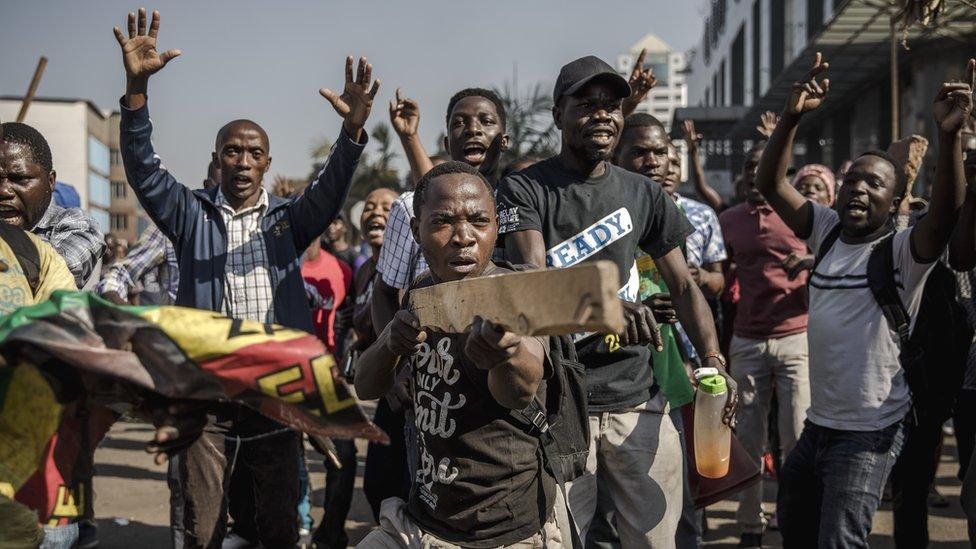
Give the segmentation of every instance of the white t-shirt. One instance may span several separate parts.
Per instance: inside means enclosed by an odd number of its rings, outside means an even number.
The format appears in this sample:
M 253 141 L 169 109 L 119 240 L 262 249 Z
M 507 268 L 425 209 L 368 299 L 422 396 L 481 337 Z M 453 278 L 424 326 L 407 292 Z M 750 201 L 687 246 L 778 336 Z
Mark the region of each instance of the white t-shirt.
M 855 245 L 844 243 L 839 237 L 811 276 L 808 335 L 811 400 L 808 419 L 815 424 L 829 428 L 854 431 L 880 430 L 904 418 L 910 407 L 910 394 L 899 360 L 900 343 L 897 334 L 889 326 L 868 285 L 867 266 L 871 251 L 881 240 Z M 896 232 L 893 242 L 893 263 L 900 296 L 914 327 L 926 278 L 936 263 L 919 263 L 912 250 L 910 228 Z M 839 223 L 838 213 L 829 208 L 814 203 L 812 233 L 807 242 L 815 254 L 829 231 Z

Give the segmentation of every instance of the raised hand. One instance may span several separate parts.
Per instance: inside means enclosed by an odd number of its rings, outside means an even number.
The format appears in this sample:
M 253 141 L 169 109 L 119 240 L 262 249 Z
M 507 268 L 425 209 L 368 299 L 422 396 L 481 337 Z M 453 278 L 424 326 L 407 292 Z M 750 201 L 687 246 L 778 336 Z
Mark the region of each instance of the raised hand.
M 114 27 L 114 34 L 122 49 L 124 69 L 129 80 L 144 80 L 164 67 L 171 60 L 181 55 L 181 51 L 177 49 L 171 49 L 160 53 L 156 50 L 160 18 L 158 11 L 152 11 L 152 19 L 147 32 L 147 13 L 145 8 L 140 8 L 137 14 L 129 12 L 128 17 L 128 37 L 127 39 L 119 27 Z
M 803 78 L 793 84 L 791 93 L 787 101 L 786 112 L 790 114 L 799 115 L 818 108 L 824 101 L 829 90 L 829 79 L 822 79 L 819 83 L 816 78 L 829 68 L 828 62 L 823 62 L 821 53 L 817 52 L 813 66 Z
M 631 95 L 622 102 L 622 110 L 624 117 L 634 112 L 639 104 L 646 96 L 657 84 L 656 78 L 653 74 L 653 70 L 647 69 L 643 67 L 647 51 L 645 47 L 641 52 L 638 57 L 632 70 L 629 80 L 631 91 Z
M 683 121 L 684 139 L 690 151 L 697 151 L 701 141 L 704 136 L 696 131 L 695 124 L 693 120 L 688 119 Z
M 973 107 L 972 91 L 976 83 L 976 60 L 970 59 L 967 66 L 967 82 L 958 82 L 944 83 L 934 102 L 933 113 L 941 131 L 945 133 L 957 133 L 962 129 Z
M 365 57 L 360 58 L 355 81 L 353 77 L 353 59 L 350 55 L 346 60 L 344 89 L 341 95 L 337 94 L 328 88 L 321 88 L 319 92 L 324 98 L 330 102 L 335 110 L 344 119 L 343 126 L 346 131 L 354 140 L 359 141 L 365 123 L 371 111 L 373 101 L 380 85 L 380 79 L 372 82 L 372 65 L 368 63 Z
M 400 88 L 396 89 L 396 100 L 390 102 L 390 115 L 391 123 L 396 133 L 401 137 L 409 137 L 414 136 L 418 133 L 419 119 L 419 107 L 416 101 L 408 98 L 402 98 Z
M 780 118 L 777 114 L 771 111 L 766 111 L 760 116 L 761 123 L 755 128 L 764 138 L 768 139 L 772 134 Z

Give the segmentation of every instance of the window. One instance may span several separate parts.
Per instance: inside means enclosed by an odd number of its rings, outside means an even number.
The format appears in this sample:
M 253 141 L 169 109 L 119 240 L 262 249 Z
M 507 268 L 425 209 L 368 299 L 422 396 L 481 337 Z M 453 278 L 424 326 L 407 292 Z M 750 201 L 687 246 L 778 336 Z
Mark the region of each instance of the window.
M 122 164 L 120 151 L 112 148 L 111 153 L 111 166 L 121 166 Z
M 102 209 L 95 207 L 91 207 L 88 212 L 90 216 L 94 219 L 100 231 L 105 227 L 110 227 L 110 220 L 108 212 Z
M 730 67 L 731 93 L 731 105 L 744 105 L 745 91 L 745 28 L 744 23 L 740 28 L 733 42 Z
M 111 181 L 112 199 L 122 199 L 126 198 L 127 193 L 126 186 L 126 182 L 115 181 Z
M 111 161 L 109 148 L 104 144 L 93 136 L 88 135 L 88 163 L 90 168 L 105 176 L 109 175 Z
M 124 214 L 111 214 L 111 232 L 117 232 L 126 231 L 128 228 L 128 216 Z
M 88 198 L 91 205 L 99 206 L 107 208 L 110 204 L 111 188 L 110 183 L 108 179 L 92 171 L 88 177 Z

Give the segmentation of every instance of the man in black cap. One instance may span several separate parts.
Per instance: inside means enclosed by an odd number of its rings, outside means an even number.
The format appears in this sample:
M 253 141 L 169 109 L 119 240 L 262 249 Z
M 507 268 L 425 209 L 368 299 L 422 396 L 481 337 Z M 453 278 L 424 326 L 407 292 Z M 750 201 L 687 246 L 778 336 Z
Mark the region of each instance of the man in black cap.
M 581 334 L 575 339 L 580 360 L 586 366 L 591 445 L 585 474 L 570 484 L 569 505 L 584 540 L 596 507 L 597 477 L 614 500 L 619 534 L 623 547 L 672 547 L 682 504 L 682 454 L 677 432 L 668 416 L 666 399 L 659 390 L 651 372 L 649 345 L 656 329 L 650 309 L 638 302 L 639 280 L 635 257 L 638 247 L 652 257 L 669 289 L 678 315 L 704 364 L 726 378 L 729 394 L 724 421 L 731 424 L 734 412 L 735 384 L 727 374 L 709 308 L 688 270 L 681 247 L 693 229 L 675 204 L 651 178 L 616 167 L 609 162 L 624 125 L 622 101 L 631 95 L 631 86 L 604 61 L 590 55 L 563 66 L 555 85 L 553 117 L 563 136 L 560 154 L 507 177 L 498 188 L 500 234 L 511 261 L 560 268 L 589 261 L 609 260 L 617 264 L 628 327 L 623 334 Z

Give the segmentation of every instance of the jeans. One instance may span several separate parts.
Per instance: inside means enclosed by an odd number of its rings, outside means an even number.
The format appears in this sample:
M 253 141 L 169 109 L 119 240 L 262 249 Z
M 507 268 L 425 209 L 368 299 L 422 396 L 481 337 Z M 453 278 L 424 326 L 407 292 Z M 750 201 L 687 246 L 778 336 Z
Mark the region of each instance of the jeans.
M 207 431 L 189 447 L 175 456 L 171 465 L 176 474 L 181 500 L 173 507 L 171 517 L 182 524 L 182 529 L 174 529 L 174 541 L 182 536 L 182 546 L 188 548 L 219 548 L 227 531 L 228 495 L 234 468 L 244 468 L 250 484 L 251 501 L 234 503 L 253 504 L 254 535 L 266 548 L 292 547 L 298 540 L 299 473 L 297 456 L 301 447 L 299 434 L 288 429 L 277 433 L 243 439 Z M 241 537 L 250 539 L 245 531 Z
M 733 336 L 730 347 L 731 373 L 738 385 L 739 399 L 737 436 L 743 447 L 754 461 L 761 463 L 763 453 L 767 445 L 768 421 L 773 392 L 776 396 L 780 456 L 786 456 L 797 442 L 810 402 L 810 392 L 808 372 L 808 349 L 807 332 L 784 337 L 756 340 Z M 736 517 L 743 533 L 763 533 L 762 509 L 762 479 L 742 491 Z
M 927 547 L 929 542 L 928 521 L 928 503 L 929 489 L 935 478 L 941 449 L 942 427 L 949 414 L 947 409 L 944 414 L 920 414 L 917 423 L 906 438 L 904 446 L 891 474 L 891 483 L 893 496 L 894 540 L 896 549 L 911 549 Z
M 880 504 L 885 483 L 901 451 L 907 432 L 907 424 L 899 422 L 878 431 L 844 431 L 826 428 L 807 421 L 798 442 L 786 459 L 781 470 L 777 502 L 778 516 L 784 547 L 867 548 L 874 516 Z
M 569 504 L 581 538 L 585 540 L 597 507 L 597 482 L 601 481 L 614 502 L 616 525 L 621 545 L 625 549 L 645 547 L 675 548 L 675 534 L 682 509 L 682 452 L 678 434 L 669 416 L 663 394 L 659 393 L 648 402 L 628 410 L 590 413 L 589 421 L 591 439 L 585 474 L 566 485 Z
M 43 526 L 44 535 L 43 540 L 37 549 L 71 549 L 78 542 L 79 534 L 78 523 L 74 523 L 62 526 Z
M 325 490 L 323 506 L 324 512 L 322 520 L 314 533 L 313 538 L 319 548 L 345 548 L 348 544 L 349 539 L 345 529 L 345 523 L 351 506 L 357 469 L 356 447 L 354 441 L 342 439 L 332 439 L 341 468 L 336 466 L 330 459 L 325 460 L 326 476 Z

